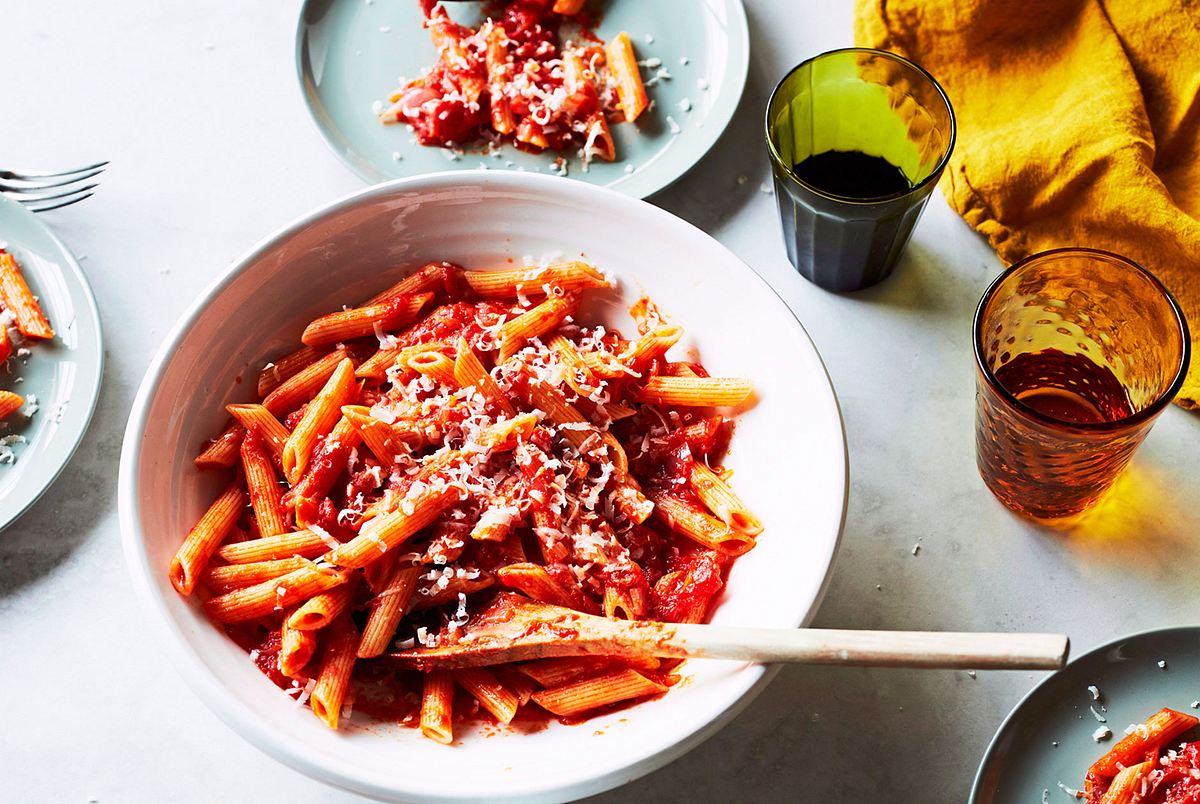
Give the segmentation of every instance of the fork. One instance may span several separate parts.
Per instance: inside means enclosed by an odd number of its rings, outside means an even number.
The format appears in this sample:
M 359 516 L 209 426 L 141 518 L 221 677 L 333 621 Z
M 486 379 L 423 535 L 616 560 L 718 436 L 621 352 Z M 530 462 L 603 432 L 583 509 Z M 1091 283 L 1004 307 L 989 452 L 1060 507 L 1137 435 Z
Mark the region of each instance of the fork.
M 90 197 L 98 184 L 94 182 L 80 186 L 79 183 L 98 176 L 109 163 L 104 161 L 74 169 L 58 172 L 43 172 L 0 170 L 0 195 L 11 198 L 24 205 L 32 212 L 43 212 L 71 205 Z

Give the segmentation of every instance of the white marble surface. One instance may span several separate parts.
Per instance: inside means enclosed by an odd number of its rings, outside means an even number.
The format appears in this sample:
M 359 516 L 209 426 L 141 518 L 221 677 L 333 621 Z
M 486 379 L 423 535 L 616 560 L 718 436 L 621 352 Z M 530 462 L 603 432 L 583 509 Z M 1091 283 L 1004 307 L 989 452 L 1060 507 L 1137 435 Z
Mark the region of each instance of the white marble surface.
M 349 801 L 351 797 L 310 781 L 255 752 L 199 704 L 145 636 L 120 553 L 114 495 L 122 429 L 136 386 L 162 335 L 210 277 L 262 236 L 300 213 L 360 185 L 329 153 L 303 112 L 292 63 L 296 2 L 89 2 L 0 0 L 5 54 L 0 83 L 0 164 L 64 166 L 99 158 L 114 160 L 95 199 L 46 218 L 79 256 L 96 290 L 108 339 L 108 373 L 96 419 L 78 454 L 49 494 L 0 539 L 0 766 L 4 801 L 29 802 Z M 895 277 L 876 289 L 841 298 L 808 285 L 791 271 L 779 240 L 760 137 L 761 110 L 773 81 L 800 59 L 851 42 L 850 4 L 748 0 L 753 45 L 750 84 L 737 119 L 702 167 L 653 201 L 714 234 L 770 281 L 797 313 L 821 350 L 839 394 L 849 436 L 853 483 L 844 546 L 817 624 L 828 627 L 1064 630 L 1079 652 L 1126 631 L 1197 620 L 1200 602 L 1184 560 L 1200 548 L 1200 419 L 1173 408 L 1163 416 L 1109 503 L 1069 534 L 1043 530 L 1017 520 L 990 498 L 974 469 L 970 319 L 976 299 L 999 265 L 991 251 L 935 196 Z M 681 760 L 596 801 L 963 801 L 984 747 L 1001 719 L 1038 675 L 786 668 L 766 692 L 724 731 Z

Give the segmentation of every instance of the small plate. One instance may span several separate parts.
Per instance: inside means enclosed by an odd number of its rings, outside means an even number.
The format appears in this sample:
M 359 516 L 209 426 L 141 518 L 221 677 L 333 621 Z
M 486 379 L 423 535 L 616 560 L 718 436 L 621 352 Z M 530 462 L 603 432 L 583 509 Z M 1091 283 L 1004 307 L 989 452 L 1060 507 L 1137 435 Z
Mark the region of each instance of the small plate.
M 469 151 L 460 158 L 444 149 L 419 145 L 404 125 L 382 125 L 371 108 L 399 86 L 401 76 L 411 80 L 437 58 L 417 0 L 305 0 L 297 31 L 297 68 L 306 105 L 321 134 L 336 153 L 353 171 L 369 183 L 449 169 L 490 169 L 552 172 L 556 153 L 528 154 L 506 145 L 496 158 Z M 603 4 L 597 34 L 606 40 L 623 30 L 629 33 L 639 60 L 658 58 L 671 76 L 646 90 L 655 105 L 634 123 L 613 125 L 618 160 L 612 163 L 593 162 L 586 173 L 573 154 L 568 165 L 569 176 L 643 198 L 675 182 L 707 153 L 728 124 L 742 95 L 748 69 L 749 39 L 745 12 L 739 0 L 668 0 L 664 2 L 609 0 Z M 479 3 L 447 3 L 446 8 L 457 21 L 474 25 L 481 19 Z M 655 71 L 646 69 L 642 75 L 650 78 Z
M 1006 719 L 988 748 L 972 788 L 970 804 L 1028 804 L 1042 800 L 1043 791 L 1049 791 L 1049 801 L 1069 801 L 1058 783 L 1075 790 L 1082 788 L 1086 770 L 1120 738 L 1128 725 L 1141 723 L 1163 707 L 1198 715 L 1193 705 L 1200 697 L 1200 627 L 1181 627 L 1143 632 L 1113 641 L 1077 658 L 1061 671 L 1047 678 L 1023 699 Z M 1102 725 L 1112 730 L 1114 736 L 1099 744 L 1093 739 L 1093 732 Z M 1108 722 L 1101 724 L 1089 709 L 1094 706 Z M 1088 685 L 1098 688 L 1101 700 L 1094 702 Z
M 5 241 L 56 333 L 54 340 L 31 343 L 28 357 L 11 357 L 6 369 L 0 365 L 0 388 L 36 398 L 39 410 L 30 418 L 18 412 L 0 422 L 0 436 L 19 435 L 27 441 L 11 447 L 16 456 L 15 464 L 0 464 L 0 531 L 17 519 L 48 489 L 72 456 L 88 426 L 99 395 L 103 366 L 103 346 L 98 310 L 88 282 L 76 260 L 56 236 L 31 213 L 13 201 L 0 197 L 0 243 Z

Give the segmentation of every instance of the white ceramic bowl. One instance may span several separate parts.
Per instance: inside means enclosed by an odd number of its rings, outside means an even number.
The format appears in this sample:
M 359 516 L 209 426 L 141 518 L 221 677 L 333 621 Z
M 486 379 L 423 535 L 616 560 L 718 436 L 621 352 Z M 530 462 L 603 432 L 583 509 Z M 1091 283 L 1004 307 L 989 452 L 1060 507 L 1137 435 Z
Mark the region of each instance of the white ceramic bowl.
M 205 703 L 239 734 L 272 757 L 326 783 L 383 799 L 431 801 L 561 801 L 598 792 L 639 776 L 683 754 L 725 723 L 770 680 L 771 668 L 728 662 L 690 662 L 684 666 L 689 679 L 661 699 L 578 725 L 489 737 L 467 731 L 451 749 L 423 739 L 416 730 L 354 718 L 350 728 L 332 732 L 272 685 L 237 646 L 205 618 L 195 600 L 179 598 L 167 580 L 167 564 L 185 534 L 216 494 L 223 478 L 198 472 L 191 463 L 198 446 L 225 423 L 224 403 L 250 398 L 255 369 L 295 344 L 305 323 L 333 308 L 365 298 L 425 261 L 446 259 L 473 267 L 504 266 L 508 257 L 583 256 L 617 277 L 625 303 L 646 292 L 689 334 L 677 349 L 695 348 L 712 373 L 746 376 L 756 383 L 759 402 L 740 417 L 728 462 L 736 471 L 735 485 L 767 525 L 758 547 L 737 561 L 714 623 L 792 628 L 809 620 L 822 594 L 843 524 L 847 486 L 845 441 L 836 400 L 817 351 L 787 307 L 748 267 L 703 232 L 649 204 L 581 183 L 536 174 L 456 173 L 426 175 L 372 187 L 332 203 L 270 236 L 225 272 L 190 309 L 162 345 L 138 393 L 127 428 L 121 461 L 119 503 L 126 556 L 141 602 L 165 652 Z M 604 310 L 608 323 L 633 330 L 623 309 Z

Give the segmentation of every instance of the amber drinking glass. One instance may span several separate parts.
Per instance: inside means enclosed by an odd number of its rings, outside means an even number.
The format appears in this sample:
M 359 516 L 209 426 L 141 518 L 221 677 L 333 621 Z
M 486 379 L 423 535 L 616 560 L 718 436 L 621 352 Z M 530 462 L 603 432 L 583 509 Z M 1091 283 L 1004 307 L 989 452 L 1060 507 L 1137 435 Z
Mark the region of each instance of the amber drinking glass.
M 824 53 L 800 64 L 779 82 L 767 104 L 766 135 L 785 244 L 790 261 L 803 277 L 830 291 L 854 291 L 880 282 L 891 273 L 950 157 L 956 137 L 952 106 L 939 84 L 919 66 L 895 54 L 874 49 L 850 48 Z
M 1118 476 L 1157 418 L 1179 390 L 1189 362 L 1189 340 L 1186 322 L 1174 298 L 1151 273 L 1125 257 L 1097 250 L 1074 248 L 1043 252 L 1016 263 L 996 279 L 981 299 L 974 321 L 974 347 L 977 365 L 976 440 L 978 467 L 987 486 L 1009 508 L 1040 520 L 1076 515 L 1096 503 Z

